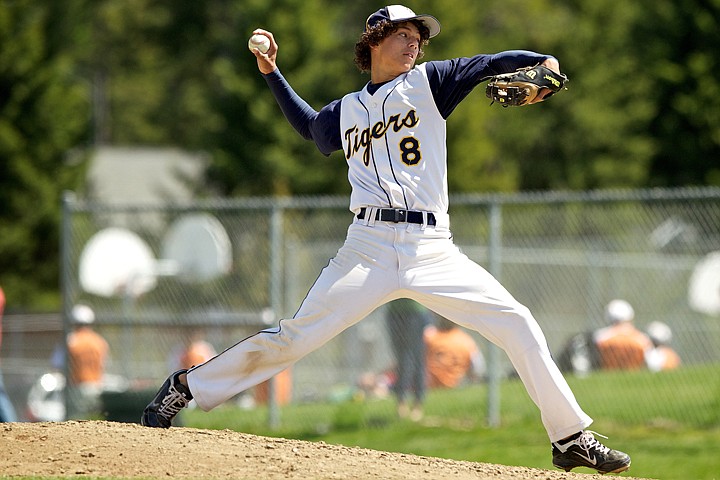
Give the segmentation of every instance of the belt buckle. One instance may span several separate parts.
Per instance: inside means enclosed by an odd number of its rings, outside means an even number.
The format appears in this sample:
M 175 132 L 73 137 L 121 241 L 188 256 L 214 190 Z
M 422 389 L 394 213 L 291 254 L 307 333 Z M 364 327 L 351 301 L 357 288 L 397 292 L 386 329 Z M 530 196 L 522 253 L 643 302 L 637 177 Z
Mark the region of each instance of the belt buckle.
M 394 218 L 393 222 L 396 223 L 401 223 L 406 222 L 407 211 L 402 209 L 394 209 Z

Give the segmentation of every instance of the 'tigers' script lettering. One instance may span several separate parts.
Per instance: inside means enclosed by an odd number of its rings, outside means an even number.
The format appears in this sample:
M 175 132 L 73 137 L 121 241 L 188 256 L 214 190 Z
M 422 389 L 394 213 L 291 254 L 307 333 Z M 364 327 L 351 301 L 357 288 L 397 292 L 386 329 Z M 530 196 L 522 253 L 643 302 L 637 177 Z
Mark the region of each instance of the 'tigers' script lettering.
M 356 125 L 346 130 L 344 136 L 346 142 L 347 148 L 345 153 L 348 160 L 355 154 L 362 149 L 363 151 L 362 157 L 365 165 L 369 165 L 370 157 L 370 146 L 373 139 L 382 139 L 390 128 L 396 133 L 405 128 L 411 128 L 415 126 L 419 123 L 419 119 L 416 114 L 416 110 L 407 111 L 407 114 L 401 119 L 400 114 L 392 115 L 387 122 L 380 121 L 369 127 L 360 130 Z

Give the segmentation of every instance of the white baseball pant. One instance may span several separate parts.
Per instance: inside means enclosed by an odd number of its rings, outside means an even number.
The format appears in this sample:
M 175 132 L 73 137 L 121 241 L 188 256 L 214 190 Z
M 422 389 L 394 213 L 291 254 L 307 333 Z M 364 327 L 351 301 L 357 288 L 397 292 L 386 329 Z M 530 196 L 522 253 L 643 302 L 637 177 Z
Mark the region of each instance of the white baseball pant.
M 293 318 L 280 320 L 279 327 L 262 331 L 241 341 L 210 360 L 189 370 L 187 378 L 190 389 L 199 407 L 206 411 L 273 376 L 324 344 L 386 302 L 402 297 L 408 297 L 460 325 L 478 332 L 505 351 L 524 384 L 528 393 L 540 410 L 542 421 L 551 441 L 557 441 L 586 428 L 593 420 L 581 409 L 568 385 L 551 357 L 544 335 L 529 310 L 518 302 L 491 274 L 460 252 L 454 244 L 446 220 L 435 227 L 412 224 L 378 222 L 366 219 L 351 224 L 344 244 L 322 271 Z

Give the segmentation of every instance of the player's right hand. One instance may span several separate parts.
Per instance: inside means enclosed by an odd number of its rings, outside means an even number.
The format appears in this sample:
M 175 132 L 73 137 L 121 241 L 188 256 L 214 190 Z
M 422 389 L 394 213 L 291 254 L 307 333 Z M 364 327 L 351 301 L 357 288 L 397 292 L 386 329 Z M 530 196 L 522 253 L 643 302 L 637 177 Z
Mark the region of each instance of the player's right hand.
M 253 52 L 257 59 L 258 67 L 261 73 L 266 74 L 271 73 L 277 69 L 276 60 L 278 46 L 271 32 L 261 29 L 255 29 L 252 34 L 256 34 L 263 35 L 269 38 L 270 42 L 270 47 L 266 53 L 262 53 L 256 49 Z

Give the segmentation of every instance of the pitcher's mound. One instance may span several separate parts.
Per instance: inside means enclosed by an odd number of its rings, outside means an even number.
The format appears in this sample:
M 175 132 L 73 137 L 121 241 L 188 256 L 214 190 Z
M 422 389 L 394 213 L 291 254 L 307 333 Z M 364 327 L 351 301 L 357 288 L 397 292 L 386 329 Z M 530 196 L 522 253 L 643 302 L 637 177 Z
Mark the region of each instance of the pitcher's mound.
M 135 424 L 100 421 L 70 421 L 54 423 L 0 423 L 0 476 L 43 476 L 64 477 L 75 476 L 141 478 L 148 479 L 187 478 L 268 480 L 272 479 L 411 480 L 423 479 L 587 479 L 596 477 L 608 480 L 607 476 L 568 473 L 558 470 L 546 470 L 450 460 L 331 445 L 324 443 L 262 437 L 230 431 L 204 430 L 188 428 L 152 429 Z

